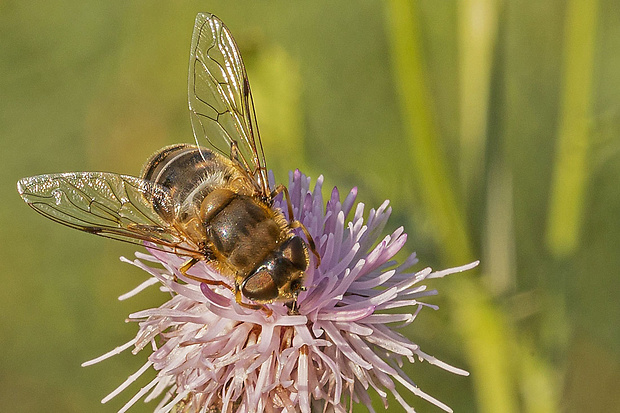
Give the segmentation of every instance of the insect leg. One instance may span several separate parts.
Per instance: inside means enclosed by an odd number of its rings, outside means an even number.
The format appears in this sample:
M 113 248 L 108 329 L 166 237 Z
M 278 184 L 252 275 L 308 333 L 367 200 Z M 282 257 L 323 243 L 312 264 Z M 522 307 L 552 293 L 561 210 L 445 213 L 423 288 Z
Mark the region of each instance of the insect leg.
M 284 185 L 278 185 L 270 195 L 272 199 L 280 193 L 283 192 L 287 203 L 289 218 L 289 223 L 292 228 L 299 228 L 302 230 L 308 241 L 309 247 L 311 251 L 317 259 L 316 267 L 320 266 L 321 258 L 316 248 L 316 246 L 312 237 L 307 229 L 304 224 L 299 221 L 294 219 L 293 213 L 293 209 L 288 190 Z
M 179 270 L 182 274 L 184 276 L 188 278 L 205 284 L 218 286 L 226 288 L 233 292 L 234 292 L 233 288 L 225 282 L 216 280 L 211 280 L 191 275 L 186 272 L 200 260 L 196 258 L 191 258 L 180 267 Z
M 270 197 L 272 199 L 276 197 L 279 194 L 283 192 L 287 203 L 289 220 L 292 222 L 294 220 L 292 202 L 291 204 L 289 193 L 287 187 L 281 184 L 280 184 L 271 192 Z
M 234 288 L 227 283 L 222 281 L 202 278 L 187 273 L 194 265 L 198 263 L 201 259 L 193 257 L 183 264 L 179 269 L 182 275 L 188 278 L 208 285 L 219 286 L 227 289 L 234 293 L 236 302 L 241 306 L 245 308 L 256 310 L 260 309 L 266 313 L 267 317 L 269 317 L 273 314 L 272 310 L 265 306 L 260 304 L 253 304 L 242 302 L 242 293 L 237 282 L 235 280 Z
M 242 307 L 254 310 L 261 310 L 265 312 L 267 317 L 270 317 L 273 313 L 273 311 L 264 305 L 260 304 L 254 304 L 246 303 L 242 301 L 242 295 L 241 291 L 237 286 L 235 293 L 235 297 L 237 304 L 241 306 Z
M 304 224 L 296 220 L 290 222 L 291 228 L 300 228 L 303 232 L 306 237 L 311 251 L 315 256 L 317 260 L 315 268 L 318 268 L 321 262 L 321 258 L 316 248 L 316 246 L 312 237 L 308 231 Z
M 186 272 L 199 261 L 198 260 L 197 258 L 191 258 L 182 265 L 182 266 L 178 268 L 182 275 L 188 278 L 195 279 L 191 276 Z M 179 281 L 177 276 L 173 274 L 174 276 L 174 281 L 177 282 Z
M 289 308 L 288 315 L 299 315 L 297 300 L 297 297 L 295 297 L 295 299 L 291 302 L 284 304 Z

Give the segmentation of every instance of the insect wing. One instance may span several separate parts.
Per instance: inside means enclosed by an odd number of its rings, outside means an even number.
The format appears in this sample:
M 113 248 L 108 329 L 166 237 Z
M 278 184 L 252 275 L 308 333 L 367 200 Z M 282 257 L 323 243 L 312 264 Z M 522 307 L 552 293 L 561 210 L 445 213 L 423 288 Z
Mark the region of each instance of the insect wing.
M 191 45 L 188 89 L 189 105 L 194 135 L 199 146 L 207 142 L 209 146 L 229 157 L 238 160 L 254 182 L 261 193 L 266 196 L 269 191 L 264 155 L 255 116 L 254 107 L 246 71 L 237 46 L 229 30 L 216 16 L 209 14 L 197 14 Z M 236 145 L 238 153 L 233 152 Z
M 99 172 L 77 172 L 35 176 L 21 179 L 18 183 L 18 190 L 24 201 L 41 214 L 57 222 L 79 230 L 110 238 L 142 245 L 146 242 L 151 242 L 160 246 L 177 249 L 179 254 L 194 252 L 190 249 L 178 245 L 185 241 L 180 233 L 165 220 L 161 216 L 174 216 L 175 208 L 167 189 L 159 185 L 135 177 Z

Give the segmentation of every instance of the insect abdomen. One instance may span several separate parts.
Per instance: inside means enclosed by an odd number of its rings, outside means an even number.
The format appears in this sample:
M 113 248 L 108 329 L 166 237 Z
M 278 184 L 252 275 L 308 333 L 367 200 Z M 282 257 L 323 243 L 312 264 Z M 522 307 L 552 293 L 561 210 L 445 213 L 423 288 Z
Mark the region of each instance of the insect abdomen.
M 157 212 L 169 221 L 174 220 L 184 221 L 196 215 L 205 196 L 216 188 L 225 186 L 236 177 L 235 171 L 222 156 L 207 149 L 185 144 L 178 144 L 163 148 L 151 157 L 144 166 L 141 175 L 143 179 L 153 182 L 168 188 L 175 204 L 179 206 L 176 216 L 166 216 L 154 201 L 154 206 Z

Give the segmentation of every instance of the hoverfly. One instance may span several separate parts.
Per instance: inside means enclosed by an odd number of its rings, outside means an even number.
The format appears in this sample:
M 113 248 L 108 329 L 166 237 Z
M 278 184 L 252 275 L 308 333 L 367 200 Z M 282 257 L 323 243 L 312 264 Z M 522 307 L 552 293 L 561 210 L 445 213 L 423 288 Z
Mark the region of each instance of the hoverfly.
M 208 280 L 190 275 L 186 272 L 199 261 L 204 261 L 230 279 L 233 285 L 223 284 L 233 291 L 237 302 L 249 308 L 257 308 L 275 301 L 294 303 L 303 286 L 304 276 L 309 264 L 309 250 L 320 260 L 312 239 L 305 227 L 293 218 L 293 212 L 286 187 L 281 185 L 271 190 L 268 183 L 267 170 L 246 71 L 237 46 L 228 28 L 213 14 L 198 14 L 192 38 L 189 73 L 189 108 L 196 145 L 180 144 L 165 147 L 154 154 L 146 163 L 139 178 L 103 172 L 79 172 L 41 175 L 21 179 L 16 187 L 24 201 L 42 215 L 67 226 L 101 236 L 138 244 L 148 243 L 159 249 L 189 258 L 179 270 L 183 276 L 209 284 L 222 285 L 221 281 Z M 273 208 L 274 197 L 283 192 L 288 204 L 288 221 L 281 210 Z M 304 232 L 307 241 L 292 231 L 298 227 Z M 242 301 L 243 297 L 257 303 L 253 305 Z

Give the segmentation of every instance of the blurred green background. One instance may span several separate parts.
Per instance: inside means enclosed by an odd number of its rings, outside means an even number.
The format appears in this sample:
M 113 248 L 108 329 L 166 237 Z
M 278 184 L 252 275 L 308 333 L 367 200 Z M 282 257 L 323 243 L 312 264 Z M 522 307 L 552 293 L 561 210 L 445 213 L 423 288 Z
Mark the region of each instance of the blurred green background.
M 461 412 L 620 412 L 620 5 L 616 0 L 456 1 L 261 2 L 30 1 L 0 0 L 0 183 L 3 203 L 0 209 L 0 404 L 5 412 L 113 412 L 149 380 L 145 378 L 104 406 L 98 401 L 141 365 L 146 355 L 125 353 L 93 367 L 81 368 L 79 364 L 131 339 L 138 326 L 122 322 L 130 312 L 160 304 L 166 297 L 154 289 L 121 303 L 115 298 L 146 279 L 144 273 L 117 260 L 120 255 L 132 256 L 133 247 L 69 230 L 35 214 L 20 200 L 14 185 L 20 177 L 51 172 L 101 170 L 137 175 L 147 156 L 164 145 L 192 139 L 186 97 L 188 53 L 195 14 L 202 10 L 215 13 L 231 28 L 246 61 L 268 159 L 280 182 L 286 180 L 286 171 L 300 166 L 309 176 L 325 175 L 327 186 L 359 187 L 360 200 L 373 207 L 389 197 L 395 210 L 387 230 L 404 225 L 409 234 L 408 251 L 418 251 L 422 266 L 449 267 L 481 258 L 480 269 L 431 283 L 441 294 L 429 300 L 442 310 L 424 312 L 405 333 L 427 352 L 471 372 L 471 377 L 455 376 L 422 362 L 406 369 L 419 387 Z M 407 399 L 420 411 L 440 411 L 410 394 Z M 152 411 L 156 403 L 138 404 L 132 411 Z M 400 411 L 393 399 L 390 411 Z

